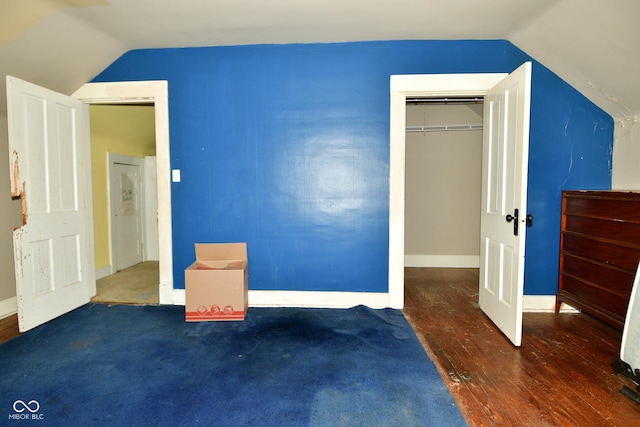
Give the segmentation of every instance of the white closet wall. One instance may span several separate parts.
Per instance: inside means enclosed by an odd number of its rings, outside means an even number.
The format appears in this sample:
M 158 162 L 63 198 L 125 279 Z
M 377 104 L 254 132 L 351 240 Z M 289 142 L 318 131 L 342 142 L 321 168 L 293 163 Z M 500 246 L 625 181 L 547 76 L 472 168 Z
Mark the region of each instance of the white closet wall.
M 482 130 L 438 130 L 438 127 L 466 126 L 482 124 L 482 104 L 464 105 L 455 104 L 441 105 L 409 105 L 407 111 L 406 159 L 405 265 L 409 267 L 478 267 L 479 261 L 480 209 L 482 149 Z M 411 131 L 417 126 L 425 127 L 425 132 Z

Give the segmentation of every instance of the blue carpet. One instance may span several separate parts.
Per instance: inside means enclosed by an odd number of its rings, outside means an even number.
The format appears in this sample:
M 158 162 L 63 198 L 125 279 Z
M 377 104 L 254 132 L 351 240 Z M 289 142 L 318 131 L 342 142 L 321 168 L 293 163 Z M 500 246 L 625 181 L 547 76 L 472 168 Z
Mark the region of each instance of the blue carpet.
M 25 418 L 33 425 L 95 426 L 181 426 L 186 425 L 269 426 L 461 426 L 467 425 L 442 379 L 401 312 L 396 310 L 374 310 L 363 307 L 348 309 L 251 308 L 243 322 L 185 323 L 183 307 L 107 305 L 85 306 L 20 336 L 0 346 L 0 425 L 26 425 Z

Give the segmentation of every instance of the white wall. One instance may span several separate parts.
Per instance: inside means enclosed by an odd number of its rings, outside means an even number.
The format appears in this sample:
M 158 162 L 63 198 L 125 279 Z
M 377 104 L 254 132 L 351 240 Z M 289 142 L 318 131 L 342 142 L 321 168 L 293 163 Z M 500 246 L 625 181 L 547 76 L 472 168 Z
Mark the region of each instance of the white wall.
M 636 114 L 633 119 L 617 120 L 616 119 L 612 163 L 612 189 L 621 190 L 633 190 L 640 191 L 640 114 Z
M 411 132 L 406 133 L 406 152 L 405 265 L 417 267 L 478 267 L 479 261 L 481 176 L 482 154 L 482 130 L 465 131 Z M 407 126 L 474 124 L 482 124 L 482 104 L 472 105 L 409 105 L 407 107 Z

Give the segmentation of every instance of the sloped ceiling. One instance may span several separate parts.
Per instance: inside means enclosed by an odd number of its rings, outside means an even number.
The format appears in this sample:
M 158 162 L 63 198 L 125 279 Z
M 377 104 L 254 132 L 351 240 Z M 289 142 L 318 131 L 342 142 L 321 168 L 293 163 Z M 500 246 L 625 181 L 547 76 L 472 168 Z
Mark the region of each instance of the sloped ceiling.
M 391 1 L 335 0 L 71 0 L 3 0 L 0 4 L 0 75 L 11 75 L 70 94 L 130 49 L 275 43 L 291 43 L 418 39 L 506 39 L 528 53 L 575 87 L 618 120 L 632 120 L 640 110 L 640 2 L 636 0 L 440 0 L 397 0 Z M 6 104 L 1 102 L 0 113 L 6 113 Z M 5 87 L 1 84 L 0 97 L 5 98 Z

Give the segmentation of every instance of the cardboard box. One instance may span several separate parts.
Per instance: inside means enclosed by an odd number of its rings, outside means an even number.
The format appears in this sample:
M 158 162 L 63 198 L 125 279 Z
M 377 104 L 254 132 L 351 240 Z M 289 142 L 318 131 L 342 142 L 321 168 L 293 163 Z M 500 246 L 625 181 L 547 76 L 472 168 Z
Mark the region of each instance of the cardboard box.
M 190 322 L 201 321 L 244 320 L 248 306 L 248 264 L 246 243 L 221 243 L 217 244 L 195 244 L 196 261 L 185 270 L 185 290 L 186 296 L 185 307 L 186 321 Z

